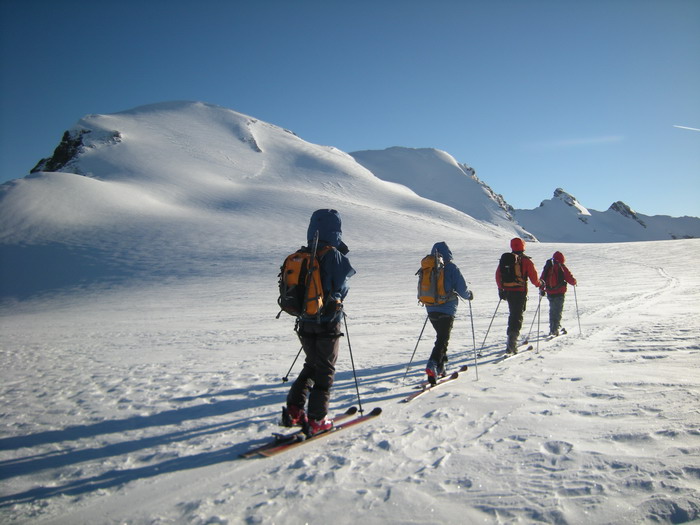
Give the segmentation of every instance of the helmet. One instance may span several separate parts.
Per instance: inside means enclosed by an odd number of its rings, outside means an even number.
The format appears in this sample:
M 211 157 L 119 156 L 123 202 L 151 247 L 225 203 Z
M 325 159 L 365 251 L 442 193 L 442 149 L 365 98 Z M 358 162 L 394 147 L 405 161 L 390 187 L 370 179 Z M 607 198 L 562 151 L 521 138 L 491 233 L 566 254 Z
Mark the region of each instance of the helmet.
M 515 252 L 521 252 L 525 250 L 525 241 L 519 238 L 513 238 L 510 242 L 510 246 L 512 251 Z

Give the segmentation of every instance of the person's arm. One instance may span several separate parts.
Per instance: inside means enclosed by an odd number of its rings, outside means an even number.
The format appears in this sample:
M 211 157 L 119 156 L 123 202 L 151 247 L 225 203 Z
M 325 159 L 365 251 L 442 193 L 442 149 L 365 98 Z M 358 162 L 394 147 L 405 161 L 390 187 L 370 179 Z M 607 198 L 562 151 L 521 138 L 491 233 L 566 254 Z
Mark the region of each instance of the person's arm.
M 569 284 L 575 286 L 576 286 L 577 282 L 572 273 L 571 273 L 566 265 L 562 264 L 562 268 L 564 276 L 565 281 Z
M 539 278 L 538 280 L 537 271 L 531 259 L 522 257 L 524 264 L 526 277 L 530 280 L 533 285 L 539 288 L 541 284 Z

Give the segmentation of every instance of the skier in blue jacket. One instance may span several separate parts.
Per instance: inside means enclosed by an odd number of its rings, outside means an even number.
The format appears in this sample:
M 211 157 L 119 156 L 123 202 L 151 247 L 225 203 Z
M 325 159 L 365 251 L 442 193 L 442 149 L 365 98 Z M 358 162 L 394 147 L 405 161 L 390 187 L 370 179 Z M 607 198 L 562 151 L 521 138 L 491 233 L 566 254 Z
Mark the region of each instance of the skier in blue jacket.
M 318 231 L 318 250 L 326 246 L 333 247 L 320 258 L 321 281 L 324 294 L 324 306 L 319 318 L 300 318 L 295 328 L 300 339 L 305 356 L 304 368 L 292 385 L 287 397 L 287 405 L 283 411 L 283 423 L 288 426 L 303 425 L 311 435 L 332 428 L 332 422 L 327 416 L 331 389 L 334 379 L 336 362 L 338 357 L 341 333 L 342 303 L 349 290 L 347 280 L 356 273 L 346 255 L 349 250 L 342 240 L 341 219 L 337 210 L 324 209 L 315 211 L 312 215 L 306 236 L 310 247 Z M 308 399 L 308 410 L 304 410 Z
M 459 296 L 466 300 L 473 300 L 473 294 L 468 288 L 459 268 L 454 264 L 452 252 L 445 242 L 439 242 L 433 245 L 431 253 L 437 252 L 442 256 L 444 263 L 444 290 L 452 297 L 444 304 L 430 305 L 426 306 L 428 317 L 436 332 L 436 338 L 433 349 L 426 367 L 426 373 L 431 384 L 435 384 L 438 378 L 446 376 L 445 366 L 448 361 L 447 349 L 455 316 L 457 311 Z

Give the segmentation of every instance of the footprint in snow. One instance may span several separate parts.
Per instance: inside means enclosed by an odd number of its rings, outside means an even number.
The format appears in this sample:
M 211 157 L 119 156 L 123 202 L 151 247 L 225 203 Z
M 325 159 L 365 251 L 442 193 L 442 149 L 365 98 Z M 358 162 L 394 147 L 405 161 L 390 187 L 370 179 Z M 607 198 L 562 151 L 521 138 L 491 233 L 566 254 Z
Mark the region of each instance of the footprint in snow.
M 542 446 L 543 451 L 551 454 L 558 455 L 564 455 L 569 453 L 573 448 L 573 444 L 563 441 L 548 441 L 550 442 L 545 442 Z

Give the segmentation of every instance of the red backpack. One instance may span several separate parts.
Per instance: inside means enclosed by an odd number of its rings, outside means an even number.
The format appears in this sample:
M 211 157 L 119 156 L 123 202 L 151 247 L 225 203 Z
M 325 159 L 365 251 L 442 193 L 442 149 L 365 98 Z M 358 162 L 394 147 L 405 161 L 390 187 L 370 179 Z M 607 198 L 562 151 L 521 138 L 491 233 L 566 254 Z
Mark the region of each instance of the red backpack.
M 551 290 L 559 288 L 565 284 L 564 272 L 560 263 L 556 262 L 552 259 L 548 259 L 544 268 L 544 282 L 547 290 Z

